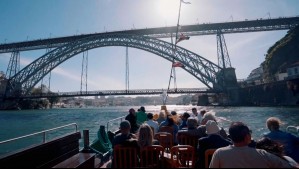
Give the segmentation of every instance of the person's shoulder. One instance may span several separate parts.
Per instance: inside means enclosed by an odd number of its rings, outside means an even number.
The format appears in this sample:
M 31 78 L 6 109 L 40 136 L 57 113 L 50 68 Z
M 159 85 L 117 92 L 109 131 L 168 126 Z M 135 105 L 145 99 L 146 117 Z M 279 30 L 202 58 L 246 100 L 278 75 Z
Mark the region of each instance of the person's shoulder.
M 229 152 L 233 149 L 232 145 L 227 145 L 229 146 L 222 147 L 215 149 L 215 152 L 213 153 L 218 153 L 216 154 Z

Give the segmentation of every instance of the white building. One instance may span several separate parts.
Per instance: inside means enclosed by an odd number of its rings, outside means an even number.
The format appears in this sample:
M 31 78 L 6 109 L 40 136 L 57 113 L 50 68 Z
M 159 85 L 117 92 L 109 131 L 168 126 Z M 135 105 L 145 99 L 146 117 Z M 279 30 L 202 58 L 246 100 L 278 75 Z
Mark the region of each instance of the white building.
M 299 76 L 299 62 L 297 62 L 295 63 L 288 68 L 287 67 L 287 71 L 288 79 L 298 78 Z
M 280 81 L 284 80 L 288 77 L 288 73 L 284 72 L 285 73 L 278 73 L 275 75 L 276 79 L 276 81 Z
M 253 82 L 257 84 L 261 83 L 263 78 L 263 68 L 261 67 L 259 67 L 255 69 L 251 71 L 251 72 L 245 81 L 248 83 L 252 83 Z

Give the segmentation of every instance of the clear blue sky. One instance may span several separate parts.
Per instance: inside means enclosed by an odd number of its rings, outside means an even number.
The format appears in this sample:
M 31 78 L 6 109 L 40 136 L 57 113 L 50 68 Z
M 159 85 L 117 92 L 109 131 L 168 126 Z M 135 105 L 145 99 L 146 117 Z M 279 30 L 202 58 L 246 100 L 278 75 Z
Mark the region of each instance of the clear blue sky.
M 179 0 L 53 0 L 1 0 L 0 5 L 0 43 L 7 43 L 46 38 L 68 36 L 78 34 L 86 34 L 98 32 L 168 26 L 175 26 L 177 23 Z M 211 22 L 211 23 L 260 19 L 295 16 L 299 16 L 299 0 L 294 0 L 184 0 L 192 3 L 190 5 L 182 4 L 180 24 L 186 25 Z M 236 69 L 237 79 L 244 79 L 248 76 L 252 69 L 257 68 L 264 59 L 264 55 L 270 46 L 285 35 L 287 31 L 272 31 L 268 32 L 246 33 L 224 35 L 227 45 L 232 65 Z M 88 90 L 125 89 L 125 47 L 107 47 L 89 50 L 88 86 Z M 130 70 L 130 89 L 167 88 L 168 84 L 171 63 L 158 56 L 137 49 L 129 48 Z M 80 91 L 80 82 L 82 53 L 59 65 L 52 73 L 51 91 Z M 215 35 L 191 37 L 189 41 L 182 41 L 178 45 L 188 49 L 212 61 L 217 64 L 217 48 Z M 176 69 L 178 87 L 205 87 L 202 83 L 182 69 Z M 46 50 L 21 52 L 21 68 L 44 54 Z M 6 71 L 9 60 L 10 53 L 0 55 L 0 71 Z

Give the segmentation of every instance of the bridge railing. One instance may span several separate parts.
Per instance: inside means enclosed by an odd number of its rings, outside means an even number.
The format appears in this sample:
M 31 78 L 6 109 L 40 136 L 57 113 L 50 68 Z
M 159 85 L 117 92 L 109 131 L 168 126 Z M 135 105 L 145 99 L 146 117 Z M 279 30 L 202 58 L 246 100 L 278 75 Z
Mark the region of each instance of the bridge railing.
M 34 97 L 39 98 L 45 97 L 43 98 L 50 97 L 65 97 L 84 96 L 94 96 L 101 95 L 99 96 L 112 95 L 139 95 L 137 94 L 146 95 L 144 94 L 153 95 L 157 95 L 161 94 L 166 90 L 162 89 L 132 89 L 130 90 L 111 90 L 91 91 L 82 91 L 68 92 L 48 93 L 32 93 L 28 95 L 24 96 L 20 96 L 23 98 L 36 98 Z M 168 92 L 170 94 L 174 94 L 193 93 L 215 93 L 219 91 L 208 90 L 210 89 L 206 88 L 178 88 L 176 89 L 169 89 Z

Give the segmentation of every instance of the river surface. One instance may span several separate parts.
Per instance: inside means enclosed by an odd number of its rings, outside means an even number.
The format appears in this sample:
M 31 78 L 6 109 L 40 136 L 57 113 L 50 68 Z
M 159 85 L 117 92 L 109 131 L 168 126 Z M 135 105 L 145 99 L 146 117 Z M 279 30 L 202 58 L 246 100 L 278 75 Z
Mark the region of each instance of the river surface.
M 36 110 L 4 111 L 0 111 L 0 141 L 6 140 L 40 131 L 65 125 L 72 123 L 76 123 L 79 131 L 89 130 L 90 138 L 90 143 L 96 138 L 96 134 L 100 126 L 103 125 L 107 128 L 107 123 L 109 120 L 127 115 L 128 111 L 131 107 L 136 110 L 140 107 L 132 106 L 129 107 L 125 106 L 119 107 L 104 107 L 94 108 L 58 109 Z M 224 127 L 227 130 L 231 121 L 241 121 L 247 124 L 252 131 L 253 139 L 258 139 L 263 133 L 268 132 L 265 123 L 267 118 L 274 116 L 280 118 L 284 123 L 281 130 L 285 130 L 287 126 L 291 125 L 295 126 L 299 126 L 299 108 L 267 107 L 206 107 L 196 106 L 198 110 L 205 109 L 214 113 L 218 118 L 220 126 Z M 38 144 L 42 142 L 42 134 L 29 138 L 0 145 L 0 155 L 34 144 Z M 186 112 L 191 113 L 191 108 L 195 106 L 190 106 L 167 105 L 168 112 L 174 110 L 180 114 Z M 67 132 L 74 131 L 74 126 L 65 128 L 64 130 L 58 130 L 47 133 L 46 138 L 49 140 L 57 136 L 65 134 Z M 146 112 L 158 113 L 161 108 L 160 106 L 145 106 Z M 119 120 L 118 122 L 112 122 L 108 124 L 108 129 L 113 131 L 117 129 Z M 81 140 L 80 144 L 82 148 L 83 144 Z

